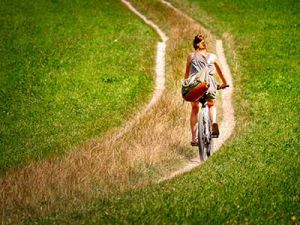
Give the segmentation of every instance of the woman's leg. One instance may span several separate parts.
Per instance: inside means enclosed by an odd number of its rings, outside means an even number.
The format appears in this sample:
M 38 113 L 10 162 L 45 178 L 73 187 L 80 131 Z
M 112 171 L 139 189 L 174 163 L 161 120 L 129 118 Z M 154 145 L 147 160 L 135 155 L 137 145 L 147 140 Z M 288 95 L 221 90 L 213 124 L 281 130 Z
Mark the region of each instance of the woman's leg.
M 210 85 L 211 84 L 209 89 L 207 93 L 207 99 L 206 97 L 208 108 L 209 106 L 209 113 L 211 121 L 212 127 L 212 135 L 215 139 L 216 138 L 219 136 L 219 130 L 217 122 L 217 109 L 215 104 L 216 100 L 217 85 L 215 80 L 212 77 Z
M 211 105 L 209 105 L 209 111 L 210 117 L 212 124 L 215 123 L 217 123 L 217 109 L 215 105 L 213 104 Z
M 199 102 L 192 102 L 192 109 L 191 113 L 190 122 L 192 137 L 192 142 L 196 142 L 197 140 L 196 132 L 197 128 L 198 118 L 199 106 Z
M 210 117 L 212 124 L 212 134 L 214 137 L 218 137 L 219 135 L 219 130 L 217 122 L 217 109 L 215 103 L 216 102 L 208 102 L 207 105 L 208 103 Z

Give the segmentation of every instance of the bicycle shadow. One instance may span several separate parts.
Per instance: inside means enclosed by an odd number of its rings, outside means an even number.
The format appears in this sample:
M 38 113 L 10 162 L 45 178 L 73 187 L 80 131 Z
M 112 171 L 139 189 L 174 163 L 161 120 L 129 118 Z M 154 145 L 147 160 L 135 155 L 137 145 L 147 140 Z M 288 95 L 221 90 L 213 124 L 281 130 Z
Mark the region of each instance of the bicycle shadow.
M 188 161 L 189 163 L 198 164 L 200 163 L 200 160 L 198 154 L 198 149 L 196 147 L 192 147 L 185 145 L 177 145 L 176 147 L 174 146 L 176 150 L 176 153 L 184 157 L 184 159 Z

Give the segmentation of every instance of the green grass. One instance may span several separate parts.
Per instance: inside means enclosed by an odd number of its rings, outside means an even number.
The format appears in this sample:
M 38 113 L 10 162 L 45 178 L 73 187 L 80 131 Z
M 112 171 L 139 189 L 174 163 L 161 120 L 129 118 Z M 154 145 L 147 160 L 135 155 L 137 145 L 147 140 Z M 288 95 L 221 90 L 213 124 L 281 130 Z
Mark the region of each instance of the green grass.
M 200 167 L 190 173 L 167 182 L 140 190 L 128 192 L 120 196 L 113 196 L 109 199 L 99 199 L 90 205 L 76 209 L 70 213 L 63 213 L 53 214 L 36 221 L 40 224 L 221 224 L 299 224 L 300 211 L 300 179 L 299 142 L 300 82 L 299 49 L 300 35 L 300 3 L 292 0 L 286 1 L 273 0 L 269 1 L 252 0 L 248 1 L 228 0 L 194 1 L 190 0 L 180 1 L 173 0 L 174 4 L 186 11 L 219 36 L 224 32 L 229 32 L 234 36 L 237 58 L 228 57 L 233 69 L 233 64 L 238 63 L 238 70 L 233 70 L 235 85 L 234 101 L 237 120 L 237 126 L 234 136 L 223 146 L 221 150 Z M 298 222 L 292 222 L 291 217 L 296 214 Z
M 130 12 L 120 1 L 85 1 L 55 0 L 49 1 L 41 0 L 33 1 L 5 0 L 0 2 L 1 22 L 1 40 L 0 44 L 1 54 L 0 89 L 0 173 L 10 168 L 22 165 L 30 160 L 43 158 L 52 154 L 60 154 L 79 145 L 92 138 L 99 136 L 111 128 L 118 126 L 131 116 L 133 111 L 141 108 L 141 104 L 148 100 L 153 87 L 155 44 L 158 39 L 156 33 Z M 148 47 L 144 48 L 146 42 Z

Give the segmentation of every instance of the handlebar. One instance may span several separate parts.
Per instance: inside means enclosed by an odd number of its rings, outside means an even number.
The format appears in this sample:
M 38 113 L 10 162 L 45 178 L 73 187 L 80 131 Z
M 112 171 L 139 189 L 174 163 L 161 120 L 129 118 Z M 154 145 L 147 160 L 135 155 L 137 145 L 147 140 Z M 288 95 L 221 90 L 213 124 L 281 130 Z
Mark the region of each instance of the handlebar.
M 225 89 L 225 88 L 229 87 L 229 84 L 225 85 L 227 86 L 221 87 L 222 86 L 218 84 L 217 86 L 217 90 Z

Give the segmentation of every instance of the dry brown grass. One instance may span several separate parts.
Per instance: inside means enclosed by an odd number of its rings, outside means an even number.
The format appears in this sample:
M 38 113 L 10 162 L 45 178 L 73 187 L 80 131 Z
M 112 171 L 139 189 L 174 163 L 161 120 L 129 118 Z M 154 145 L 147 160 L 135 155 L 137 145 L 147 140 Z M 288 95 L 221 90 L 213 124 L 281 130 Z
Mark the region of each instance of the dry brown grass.
M 166 74 L 167 88 L 158 103 L 148 112 L 137 120 L 132 128 L 120 138 L 115 138 L 123 128 L 109 132 L 104 136 L 68 153 L 62 157 L 55 157 L 37 162 L 32 162 L 23 168 L 8 172 L 0 181 L 2 221 L 6 223 L 14 223 L 32 217 L 40 216 L 44 214 L 62 209 L 66 210 L 75 205 L 82 204 L 96 197 L 106 197 L 133 188 L 137 188 L 149 184 L 165 174 L 186 157 L 192 157 L 193 152 L 188 145 L 190 138 L 188 123 L 189 105 L 182 103 L 179 87 L 179 82 L 183 75 L 186 57 L 191 48 L 192 37 L 199 31 L 205 34 L 211 41 L 209 46 L 214 46 L 214 37 L 194 22 L 157 1 L 149 1 L 145 3 L 138 1 L 133 1 L 134 5 L 142 12 L 162 27 L 169 37 L 167 48 Z

